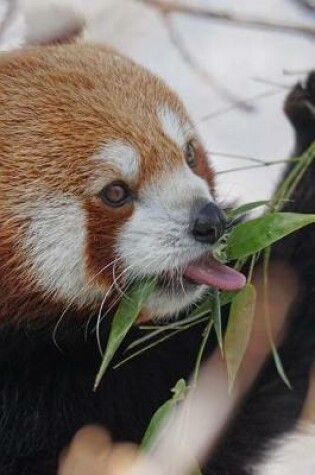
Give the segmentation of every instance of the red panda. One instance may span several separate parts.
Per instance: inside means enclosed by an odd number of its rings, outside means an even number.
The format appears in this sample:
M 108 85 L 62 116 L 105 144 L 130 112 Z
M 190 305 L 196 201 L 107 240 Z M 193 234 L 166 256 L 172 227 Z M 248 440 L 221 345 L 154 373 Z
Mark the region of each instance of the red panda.
M 2 54 L 0 73 L 1 132 L 0 199 L 0 260 L 3 271 L 0 278 L 0 323 L 18 339 L 17 332 L 27 333 L 32 327 L 51 334 L 60 317 L 75 327 L 84 324 L 103 307 L 107 313 L 128 284 L 135 279 L 155 277 L 158 283 L 140 318 L 152 318 L 176 315 L 200 299 L 209 285 L 233 290 L 244 285 L 245 277 L 208 256 L 212 246 L 225 232 L 225 216 L 215 202 L 214 174 L 186 111 L 177 96 L 165 86 L 163 82 L 126 58 L 107 48 L 80 44 L 45 47 Z
M 118 371 L 110 371 L 96 393 L 92 392 L 94 376 L 100 361 L 94 329 L 95 320 L 101 305 L 107 314 L 101 329 L 102 342 L 106 340 L 112 309 L 130 281 L 153 276 L 158 278 L 158 286 L 141 315 L 141 319 L 178 315 L 203 297 L 207 285 L 231 290 L 242 287 L 246 281 L 242 275 L 206 257 L 225 230 L 225 218 L 215 199 L 215 175 L 190 119 L 178 97 L 162 81 L 128 59 L 106 47 L 78 44 L 39 47 L 3 54 L 0 61 L 0 152 L 0 259 L 2 270 L 0 278 L 0 470 L 3 475 L 47 475 L 56 473 L 58 455 L 79 428 L 88 423 L 99 423 L 109 428 L 115 439 L 139 442 L 155 409 L 168 398 L 170 389 L 178 379 L 190 375 L 200 340 L 200 328 L 178 336 Z M 250 474 L 248 467 L 272 438 L 291 427 L 298 413 L 302 398 L 296 396 L 284 397 L 282 387 L 270 392 L 269 383 L 277 378 L 268 366 L 250 396 L 203 473 Z M 307 362 L 301 349 L 300 367 L 290 369 L 291 345 L 296 343 L 298 332 L 290 332 L 284 351 L 291 376 L 303 380 L 297 389 L 303 395 L 310 365 L 314 358 L 314 348 L 310 342 Z M 265 422 L 267 409 L 280 392 L 278 427 Z M 285 255 L 295 264 L 298 254 L 296 241 L 288 240 Z M 279 423 L 282 400 L 290 406 L 285 423 Z M 262 428 L 253 448 L 250 443 L 256 423 Z M 306 209 L 313 206 L 308 195 L 299 199 Z M 303 149 L 315 138 L 311 125 Z M 249 421 L 248 414 L 256 404 L 260 408 Z M 128 338 L 132 339 L 142 331 L 135 327 Z M 309 80 L 306 93 L 312 95 L 313 80 Z M 267 384 L 264 402 L 259 392 Z M 58 328 L 55 345 L 52 336 L 57 324 Z M 310 263 L 315 254 L 310 244 Z M 283 255 L 281 246 L 275 255 Z M 211 341 L 207 353 L 214 347 Z
M 108 297 L 129 279 L 159 276 L 161 283 L 146 305 L 150 316 L 173 315 L 200 298 L 206 287 L 192 283 L 192 279 L 213 283 L 225 288 L 233 289 L 244 285 L 244 279 L 231 269 L 209 263 L 211 268 L 207 275 L 206 265 L 198 264 L 224 232 L 224 216 L 214 202 L 214 176 L 188 116 L 177 97 L 158 79 L 110 49 L 79 45 L 69 45 L 11 53 L 2 57 L 1 68 L 2 139 L 0 145 L 2 158 L 0 183 L 2 215 L 1 235 L 3 276 L 1 297 L 2 319 L 11 313 L 17 319 L 35 319 L 38 314 L 57 315 L 66 304 L 75 308 L 79 315 L 97 309 L 107 291 Z M 163 279 L 171 279 L 174 284 L 172 292 L 162 284 Z

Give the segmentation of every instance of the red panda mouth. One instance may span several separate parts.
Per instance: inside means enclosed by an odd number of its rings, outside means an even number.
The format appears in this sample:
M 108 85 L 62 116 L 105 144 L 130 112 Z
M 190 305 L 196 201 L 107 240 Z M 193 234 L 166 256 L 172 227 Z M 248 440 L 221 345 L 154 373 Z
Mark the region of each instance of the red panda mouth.
M 234 269 L 218 261 L 211 256 L 211 255 L 190 263 L 185 266 L 181 272 L 177 271 L 176 273 L 166 273 L 160 276 L 157 281 L 159 286 L 160 287 L 174 291 L 183 291 L 194 290 L 199 286 L 204 285 L 221 290 L 227 290 L 232 291 L 240 289 L 246 284 L 246 277 L 242 274 Z

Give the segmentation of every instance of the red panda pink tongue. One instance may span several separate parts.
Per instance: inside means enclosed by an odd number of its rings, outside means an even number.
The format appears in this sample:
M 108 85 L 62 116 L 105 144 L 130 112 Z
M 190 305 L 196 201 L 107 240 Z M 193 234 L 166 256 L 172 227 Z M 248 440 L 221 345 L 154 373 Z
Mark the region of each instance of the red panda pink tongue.
M 193 281 L 197 283 L 224 290 L 237 290 L 243 287 L 246 282 L 246 277 L 242 274 L 234 269 L 227 266 L 216 260 L 212 256 L 202 261 L 190 264 L 184 269 L 183 275 Z

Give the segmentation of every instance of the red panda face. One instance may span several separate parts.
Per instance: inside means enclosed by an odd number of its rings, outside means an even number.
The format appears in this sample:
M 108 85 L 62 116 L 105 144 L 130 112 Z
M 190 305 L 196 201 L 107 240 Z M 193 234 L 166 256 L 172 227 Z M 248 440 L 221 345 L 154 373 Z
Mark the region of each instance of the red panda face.
M 151 297 L 146 309 L 151 317 L 175 314 L 201 297 L 205 287 L 183 279 L 183 270 L 187 264 L 200 258 L 211 249 L 209 241 L 194 237 L 192 230 L 197 212 L 213 202 L 213 173 L 184 108 L 176 96 L 157 78 L 125 58 L 105 48 L 79 45 L 68 46 L 37 48 L 3 56 L 0 65 L 1 134 L 0 139 L 1 160 L 0 167 L 0 258 L 3 271 L 2 299 L 20 305 L 25 315 L 44 306 L 72 306 L 78 310 L 98 308 L 104 299 L 110 301 L 134 279 L 155 276 L 158 280 L 157 289 Z

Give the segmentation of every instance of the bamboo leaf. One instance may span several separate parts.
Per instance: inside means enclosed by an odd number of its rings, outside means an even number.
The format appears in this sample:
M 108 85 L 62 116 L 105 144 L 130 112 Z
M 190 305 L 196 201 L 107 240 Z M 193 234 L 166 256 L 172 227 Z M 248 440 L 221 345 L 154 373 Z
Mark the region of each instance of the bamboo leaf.
M 225 215 L 226 214 L 228 218 L 234 218 L 239 217 L 252 211 L 262 206 L 267 205 L 271 202 L 267 200 L 262 201 L 261 199 L 260 201 L 258 201 L 247 203 L 236 208 L 230 209 L 225 211 Z
M 265 323 L 268 336 L 272 352 L 273 359 L 278 373 L 281 378 L 288 388 L 292 389 L 290 382 L 287 376 L 285 371 L 279 354 L 276 347 L 273 337 L 271 326 L 271 321 L 269 299 L 268 269 L 270 261 L 271 248 L 267 247 L 264 251 L 263 262 L 263 271 L 264 293 L 264 305 Z
M 105 352 L 102 363 L 95 379 L 94 390 L 97 388 L 111 361 L 115 353 L 138 316 L 141 309 L 152 292 L 156 283 L 152 280 L 138 282 L 134 285 L 126 297 L 122 299 L 113 319 Z
M 208 341 L 211 330 L 213 325 L 213 320 L 211 319 L 213 318 L 209 319 L 208 323 L 203 332 L 201 344 L 198 352 L 196 361 L 195 366 L 193 378 L 193 385 L 196 386 L 197 384 L 202 359 L 206 345 Z
M 287 376 L 282 363 L 281 359 L 277 350 L 275 346 L 273 344 L 272 346 L 272 353 L 275 365 L 278 373 L 281 378 L 286 385 L 289 389 L 293 389 L 292 388 L 291 384 Z
M 164 422 L 170 414 L 172 409 L 178 402 L 184 398 L 187 390 L 187 386 L 184 379 L 180 379 L 172 390 L 173 396 L 157 409 L 152 418 L 147 428 L 141 443 L 141 447 L 145 450 L 149 450 L 151 447 L 156 435 Z
M 187 390 L 187 386 L 185 380 L 183 379 L 179 379 L 176 384 L 171 390 L 171 391 L 173 394 L 172 399 L 174 402 L 178 402 L 184 398 Z
M 217 338 L 217 340 L 222 354 L 223 352 L 223 346 L 222 331 L 221 312 L 220 293 L 218 290 L 214 290 L 214 295 L 212 309 L 213 307 L 212 315 L 213 323 Z
M 289 234 L 301 228 L 310 224 L 315 223 L 315 215 L 308 214 L 288 213 L 272 213 L 247 222 L 241 223 L 234 228 L 228 238 L 226 251 L 228 259 L 237 259 L 247 257 L 258 252 Z
M 209 296 L 189 314 L 193 318 L 199 316 L 211 314 L 213 310 L 213 303 L 214 297 L 213 292 L 209 292 Z M 220 303 L 221 307 L 222 307 L 230 303 L 238 292 L 239 291 L 221 291 L 220 294 Z
M 196 461 L 194 464 L 194 467 L 190 473 L 190 475 L 202 475 L 201 469 L 199 467 Z
M 232 302 L 235 297 L 239 292 L 240 291 L 221 291 L 220 294 L 220 301 L 221 307 L 222 307 Z
M 154 414 L 147 428 L 144 436 L 141 443 L 141 448 L 147 451 L 151 448 L 154 438 L 162 424 L 170 413 L 174 405 L 173 399 L 169 399 L 161 406 L 160 406 Z
M 225 356 L 227 367 L 229 392 L 231 392 L 242 361 L 249 341 L 252 328 L 256 299 L 256 292 L 255 287 L 251 284 L 247 284 L 236 296 L 232 301 L 228 324 L 225 336 L 224 343 Z

